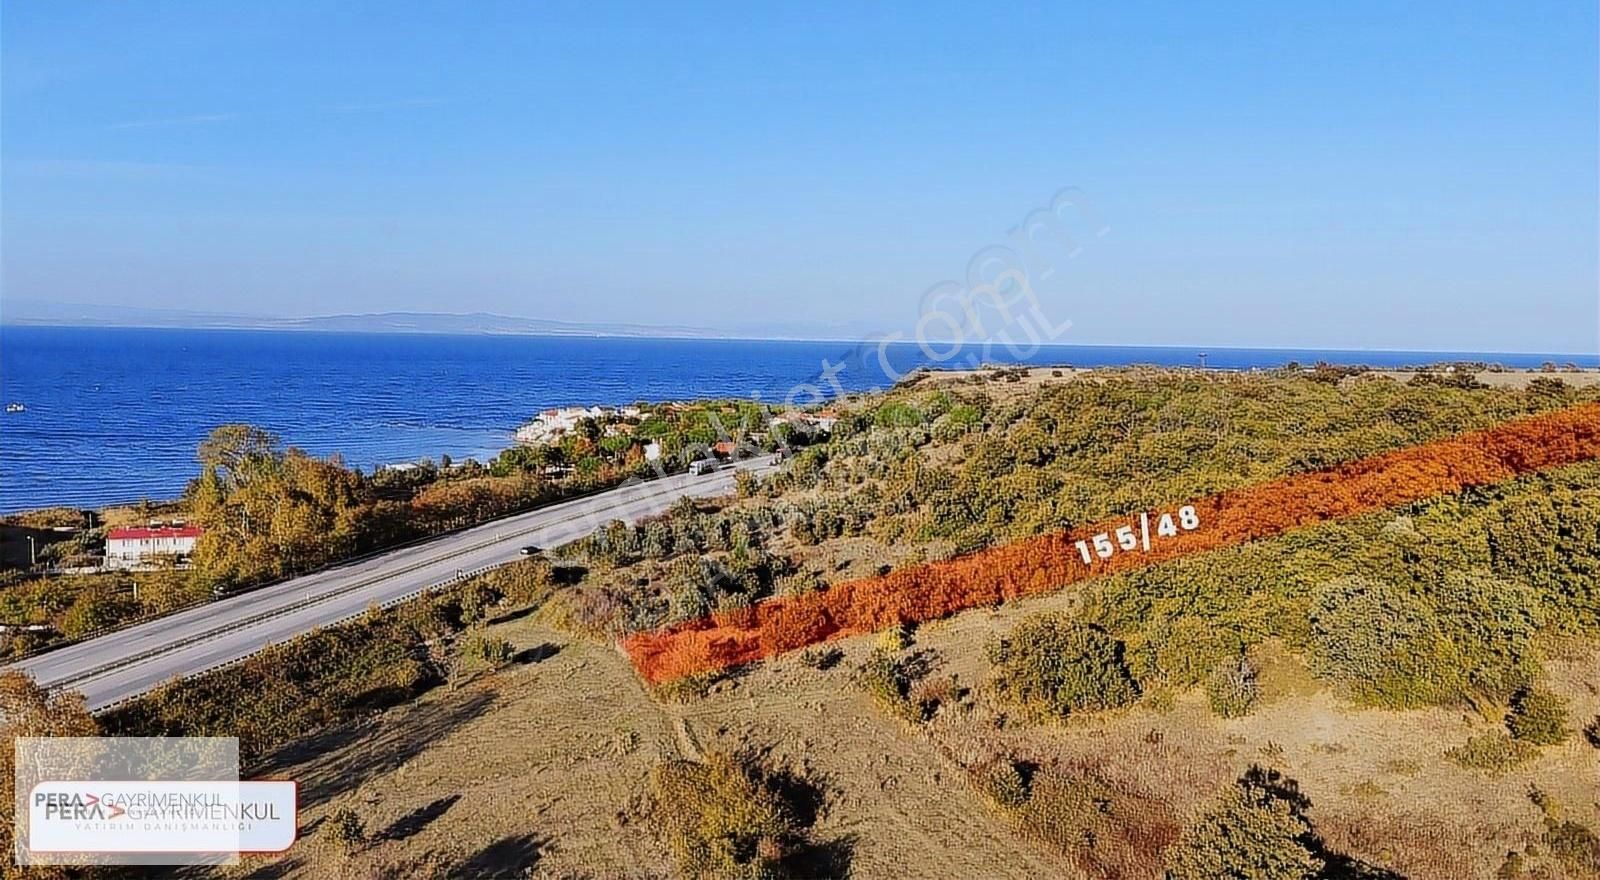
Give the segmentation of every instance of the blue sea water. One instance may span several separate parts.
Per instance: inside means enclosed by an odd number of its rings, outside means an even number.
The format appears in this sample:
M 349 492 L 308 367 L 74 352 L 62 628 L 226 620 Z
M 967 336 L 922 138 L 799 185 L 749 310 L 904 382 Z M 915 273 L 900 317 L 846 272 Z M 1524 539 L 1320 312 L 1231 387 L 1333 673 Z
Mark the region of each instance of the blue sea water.
M 319 455 L 337 453 L 361 468 L 442 455 L 487 459 L 510 443 L 513 429 L 539 410 L 550 406 L 730 396 L 807 403 L 838 390 L 865 391 L 893 384 L 883 365 L 900 374 L 931 359 L 914 344 L 864 347 L 840 342 L 373 334 L 304 332 L 0 326 L 0 401 L 25 404 L 25 412 L 0 414 L 0 512 L 57 504 L 88 506 L 178 495 L 196 471 L 195 447 L 216 425 L 242 421 L 267 427 L 295 446 Z M 1207 349 L 1206 365 L 1219 368 L 1271 368 L 1293 360 L 1399 366 L 1450 360 L 1485 360 L 1518 367 L 1574 359 L 1564 355 L 1263 350 Z M 1200 348 L 1053 346 L 1017 353 L 1002 347 L 969 346 L 943 365 L 1010 362 L 1096 366 L 1129 364 L 1196 365 Z M 1597 366 L 1591 354 L 1579 362 Z

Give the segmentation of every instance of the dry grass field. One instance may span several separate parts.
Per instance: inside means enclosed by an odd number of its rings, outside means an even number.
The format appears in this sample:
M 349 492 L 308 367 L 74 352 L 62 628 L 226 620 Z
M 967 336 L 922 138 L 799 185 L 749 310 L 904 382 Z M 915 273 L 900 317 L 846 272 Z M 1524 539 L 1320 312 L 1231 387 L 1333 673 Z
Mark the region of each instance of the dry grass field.
M 652 765 L 670 758 L 698 759 L 711 750 L 753 752 L 814 786 L 820 804 L 809 834 L 822 872 L 862 878 L 1097 876 L 1153 876 L 1149 855 L 1117 855 L 1115 841 L 1101 841 L 1102 869 L 1086 874 L 1079 861 L 1026 837 L 970 783 L 966 770 L 1000 751 L 1085 770 L 1146 806 L 1151 828 L 1175 830 L 1251 764 L 1276 768 L 1297 781 L 1312 803 L 1308 813 L 1330 848 L 1414 878 L 1492 877 L 1508 852 L 1538 841 L 1543 819 L 1527 794 L 1535 785 L 1584 824 L 1600 819 L 1595 787 L 1596 751 L 1576 738 L 1499 777 L 1447 761 L 1443 751 L 1493 724 L 1469 713 L 1442 709 L 1396 712 L 1353 708 L 1316 686 L 1291 657 L 1264 666 L 1265 707 L 1242 719 L 1211 715 L 1197 691 L 1070 723 L 1038 725 L 1013 719 L 985 693 L 983 644 L 1028 613 L 1069 605 L 1066 594 L 965 614 L 916 632 L 914 647 L 971 690 L 964 709 L 948 706 L 926 725 L 896 719 L 850 684 L 850 671 L 875 645 L 871 637 L 842 642 L 845 658 L 830 670 L 807 668 L 794 654 L 743 671 L 684 704 L 655 699 L 616 649 L 554 630 L 530 617 L 498 624 L 491 630 L 516 645 L 520 661 L 502 671 L 305 742 L 278 756 L 270 773 L 302 780 L 306 839 L 288 859 L 247 862 L 235 874 L 257 878 L 436 876 L 485 877 L 673 877 L 670 854 L 649 828 L 646 783 Z M 1552 666 L 1552 679 L 1581 719 L 1600 711 L 1595 654 L 1589 647 Z M 334 854 L 323 840 L 321 822 L 341 806 L 359 815 L 372 842 L 352 855 Z

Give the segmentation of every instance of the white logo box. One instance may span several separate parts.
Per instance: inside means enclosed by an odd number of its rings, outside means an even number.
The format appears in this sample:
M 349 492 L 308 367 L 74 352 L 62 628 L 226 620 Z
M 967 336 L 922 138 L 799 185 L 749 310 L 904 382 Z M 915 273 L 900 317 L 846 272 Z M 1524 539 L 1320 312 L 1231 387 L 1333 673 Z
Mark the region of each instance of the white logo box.
M 297 838 L 298 783 L 292 781 L 44 781 L 34 786 L 28 797 L 28 850 L 38 853 L 275 853 L 287 850 Z

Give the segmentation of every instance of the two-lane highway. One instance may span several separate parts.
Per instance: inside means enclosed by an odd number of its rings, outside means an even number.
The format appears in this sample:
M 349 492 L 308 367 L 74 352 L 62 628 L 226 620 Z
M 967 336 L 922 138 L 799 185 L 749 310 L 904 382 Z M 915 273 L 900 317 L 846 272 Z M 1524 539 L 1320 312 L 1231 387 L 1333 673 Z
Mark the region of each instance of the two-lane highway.
M 765 457 L 703 475 L 678 475 L 630 485 L 550 506 L 380 554 L 191 609 L 33 657 L 11 666 L 31 674 L 40 685 L 82 691 L 91 709 L 100 709 L 147 691 L 172 677 L 193 675 L 246 656 L 309 631 L 356 616 L 374 604 L 386 604 L 455 578 L 458 574 L 511 562 L 525 545 L 555 546 L 582 536 L 610 520 L 634 521 L 665 511 L 682 496 L 707 497 L 731 493 L 737 470 L 770 471 Z

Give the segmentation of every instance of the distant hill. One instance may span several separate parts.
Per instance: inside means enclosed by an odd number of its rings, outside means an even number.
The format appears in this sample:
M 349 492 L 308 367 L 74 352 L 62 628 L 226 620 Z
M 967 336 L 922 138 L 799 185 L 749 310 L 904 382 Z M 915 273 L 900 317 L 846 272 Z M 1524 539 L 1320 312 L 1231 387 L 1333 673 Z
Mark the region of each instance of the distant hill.
M 717 328 L 602 322 L 573 322 L 482 313 L 389 312 L 282 318 L 231 313 L 7 299 L 0 306 L 0 324 L 19 326 L 60 326 L 286 330 L 382 333 L 428 333 L 478 335 L 512 335 L 819 340 L 855 340 L 876 338 L 882 328 L 864 321 L 848 322 L 808 319 L 728 324 Z
M 398 312 L 284 318 L 124 306 L 93 305 L 8 299 L 0 313 L 0 322 L 10 325 L 99 326 L 205 329 L 248 329 L 392 333 L 434 333 L 467 334 L 714 338 L 732 334 L 705 328 L 617 323 L 586 323 L 506 316 L 480 312 L 465 314 Z

